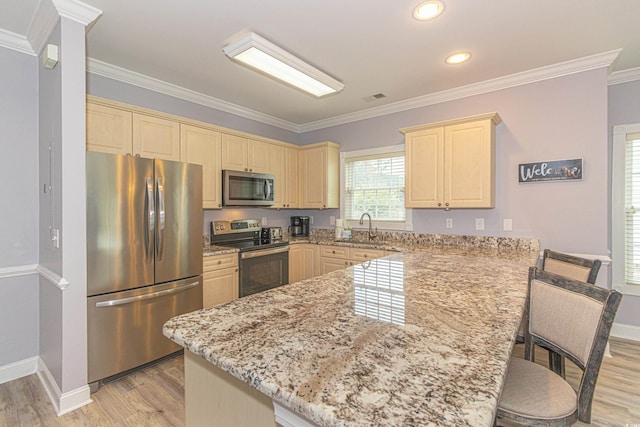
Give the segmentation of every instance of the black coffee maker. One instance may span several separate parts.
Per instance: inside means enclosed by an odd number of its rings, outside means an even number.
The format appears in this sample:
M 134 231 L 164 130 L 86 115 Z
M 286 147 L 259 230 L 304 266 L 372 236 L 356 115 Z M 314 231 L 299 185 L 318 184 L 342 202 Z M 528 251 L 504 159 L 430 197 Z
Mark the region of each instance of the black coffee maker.
M 290 231 L 292 237 L 309 237 L 309 216 L 291 216 L 291 222 Z

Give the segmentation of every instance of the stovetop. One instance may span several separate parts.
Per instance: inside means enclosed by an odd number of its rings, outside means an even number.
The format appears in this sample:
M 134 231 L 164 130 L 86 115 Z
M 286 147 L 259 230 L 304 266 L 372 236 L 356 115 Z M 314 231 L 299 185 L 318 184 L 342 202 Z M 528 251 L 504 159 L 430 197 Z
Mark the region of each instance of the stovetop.
M 211 222 L 210 227 L 211 228 L 210 241 L 212 245 L 235 248 L 239 249 L 242 252 L 265 249 L 276 247 L 287 246 L 289 242 L 280 240 L 272 240 L 268 238 L 261 238 L 261 231 L 262 229 L 258 220 L 225 220 Z

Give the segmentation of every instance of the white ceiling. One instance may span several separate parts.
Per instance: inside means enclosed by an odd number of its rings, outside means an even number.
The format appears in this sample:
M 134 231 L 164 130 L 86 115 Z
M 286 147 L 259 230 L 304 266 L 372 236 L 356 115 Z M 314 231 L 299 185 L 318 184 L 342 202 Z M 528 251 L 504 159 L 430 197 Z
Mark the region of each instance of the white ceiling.
M 395 104 L 412 105 L 410 100 L 527 71 L 618 49 L 623 49 L 610 69 L 616 72 L 640 67 L 640 1 L 636 0 L 488 0 L 443 0 L 447 9 L 434 21 L 418 22 L 411 15 L 419 0 L 297 0 L 83 0 L 104 12 L 86 36 L 90 70 L 108 70 L 114 66 L 193 91 L 212 101 L 278 121 L 286 128 L 294 129 Z M 223 54 L 222 47 L 250 31 L 259 34 L 343 82 L 347 86 L 340 94 L 316 99 L 232 62 Z M 0 29 L 26 36 L 39 0 L 0 0 Z M 444 57 L 458 50 L 469 50 L 473 57 L 468 63 L 455 66 L 445 64 Z M 385 93 L 385 99 L 373 100 L 372 94 Z

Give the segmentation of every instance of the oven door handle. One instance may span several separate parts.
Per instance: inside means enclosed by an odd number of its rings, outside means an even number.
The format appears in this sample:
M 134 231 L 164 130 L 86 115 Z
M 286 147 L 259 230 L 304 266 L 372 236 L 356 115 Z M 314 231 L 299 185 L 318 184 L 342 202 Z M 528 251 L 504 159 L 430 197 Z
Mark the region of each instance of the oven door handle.
M 289 251 L 289 246 L 279 247 L 270 249 L 258 250 L 240 253 L 240 259 L 246 259 L 258 257 L 271 255 L 285 252 Z

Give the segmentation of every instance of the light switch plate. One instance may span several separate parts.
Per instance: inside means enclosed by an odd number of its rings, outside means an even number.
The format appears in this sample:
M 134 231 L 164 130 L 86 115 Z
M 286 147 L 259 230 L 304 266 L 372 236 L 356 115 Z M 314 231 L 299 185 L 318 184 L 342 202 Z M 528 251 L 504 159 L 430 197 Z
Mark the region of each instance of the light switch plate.
M 475 229 L 478 230 L 484 230 L 485 228 L 484 218 L 476 218 L 475 221 Z
M 330 216 L 330 225 L 335 225 L 335 218 L 336 220 L 335 216 Z
M 512 231 L 513 227 L 512 226 L 512 219 L 504 219 L 503 222 L 503 230 L 506 231 Z
M 267 217 L 262 217 L 261 220 L 261 226 L 263 227 L 267 226 Z
M 453 219 L 451 218 L 446 218 L 446 225 L 445 225 L 447 229 L 449 229 L 453 228 Z

